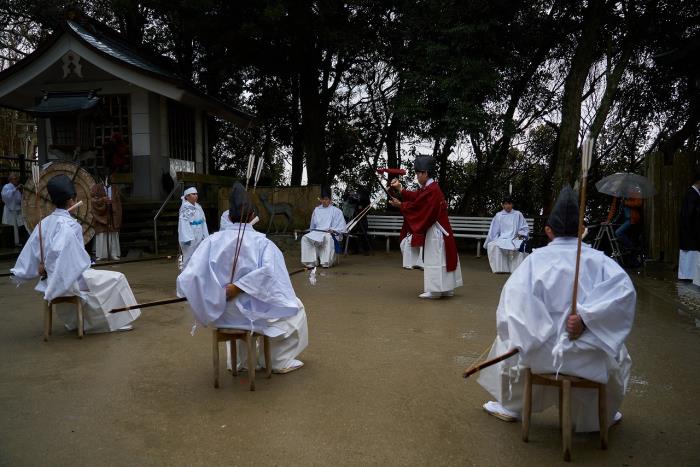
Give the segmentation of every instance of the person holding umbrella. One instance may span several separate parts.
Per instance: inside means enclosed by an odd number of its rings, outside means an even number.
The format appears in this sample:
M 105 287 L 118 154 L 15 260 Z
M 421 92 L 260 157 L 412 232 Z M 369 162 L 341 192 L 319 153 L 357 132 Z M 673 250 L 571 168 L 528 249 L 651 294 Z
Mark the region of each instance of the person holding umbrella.
M 609 224 L 618 219 L 622 224 L 615 232 L 616 237 L 622 244 L 625 249 L 630 250 L 632 246 L 631 233 L 637 235 L 640 231 L 642 224 L 641 212 L 643 204 L 642 199 L 654 196 L 656 191 L 652 184 L 645 176 L 629 173 L 616 173 L 603 178 L 595 185 L 597 190 L 601 193 L 610 195 L 614 197 L 607 219 L 603 224 Z
M 634 232 L 635 238 L 641 227 L 641 212 L 643 205 L 639 187 L 628 187 L 624 197 L 615 197 L 612 202 L 608 214 L 607 219 L 605 223 L 616 223 L 621 221 L 621 225 L 615 231 L 615 236 L 621 243 L 626 250 L 632 249 L 632 241 L 629 234 Z

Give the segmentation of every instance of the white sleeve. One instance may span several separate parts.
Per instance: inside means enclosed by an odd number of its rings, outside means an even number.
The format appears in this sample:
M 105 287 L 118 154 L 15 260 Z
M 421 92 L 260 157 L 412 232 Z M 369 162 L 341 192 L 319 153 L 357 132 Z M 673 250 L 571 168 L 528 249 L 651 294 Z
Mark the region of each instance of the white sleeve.
M 46 287 L 44 298 L 49 301 L 61 296 L 73 293 L 74 285 L 84 271 L 90 267 L 90 258 L 84 247 L 82 240 L 77 238 L 73 229 L 68 230 L 64 228 L 56 229 L 53 236 L 46 241 L 44 262 L 47 274 Z
M 519 213 L 518 235 L 526 237 L 529 236 L 529 227 L 522 213 Z
M 587 342 L 606 351 L 611 357 L 617 357 L 630 331 L 634 320 L 636 301 L 636 292 L 633 284 L 626 272 L 615 262 L 609 258 L 603 258 L 604 263 L 599 277 L 592 289 L 584 296 L 583 300 L 579 299 L 577 305 L 577 311 L 588 329 L 577 339 L 582 343 Z
M 341 233 L 345 233 L 347 230 L 347 225 L 344 217 L 340 209 L 336 208 L 332 230 Z
M 216 266 L 216 259 L 211 258 L 211 236 L 201 242 L 191 257 L 185 268 L 177 278 L 176 284 L 177 296 L 186 297 L 196 319 L 205 326 L 219 318 L 226 308 L 226 296 L 225 287 L 227 280 L 224 274 L 217 273 Z
M 187 211 L 181 210 L 179 214 L 178 235 L 178 239 L 179 243 L 183 244 L 193 240 L 194 236 L 190 222 L 189 216 L 187 215 Z
M 13 191 L 12 187 L 14 187 L 11 183 L 7 183 L 7 184 L 3 186 L 1 194 L 2 200 L 5 205 L 10 205 L 12 201 Z
M 204 235 L 205 238 L 209 236 L 208 225 L 207 227 L 206 217 L 203 211 L 200 206 L 200 209 L 202 212 L 203 229 Z
M 486 238 L 484 242 L 484 247 L 496 238 L 497 238 L 500 233 L 500 223 L 498 220 L 499 214 L 497 213 L 493 218 Z
M 316 211 L 316 209 L 313 210 L 315 211 L 313 211 L 310 223 L 309 230 L 312 230 L 317 228 Z
M 39 277 L 39 264 L 40 262 L 39 255 L 40 250 L 39 246 L 38 229 L 36 226 L 33 231 L 17 259 L 14 267 L 10 270 L 14 277 L 11 279 L 16 283 L 22 283 Z

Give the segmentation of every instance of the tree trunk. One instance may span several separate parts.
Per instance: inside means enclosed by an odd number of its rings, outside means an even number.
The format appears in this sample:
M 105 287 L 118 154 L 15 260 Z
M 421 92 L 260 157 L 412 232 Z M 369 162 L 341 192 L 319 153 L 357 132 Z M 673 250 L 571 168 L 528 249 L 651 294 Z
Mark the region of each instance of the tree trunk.
M 300 122 L 299 105 L 299 78 L 297 74 L 293 74 L 291 81 L 292 94 L 291 115 L 290 115 L 292 134 L 291 186 L 300 186 L 302 183 L 302 178 L 304 166 L 304 151 L 302 131 Z
M 439 165 L 438 179 L 442 190 L 446 198 L 449 198 L 449 194 L 451 187 L 451 181 L 447 178 L 448 158 L 456 141 L 456 136 L 449 135 L 445 140 L 438 154 L 437 160 Z
M 398 146 L 397 142 L 398 138 L 398 118 L 394 113 L 390 125 L 387 127 L 386 134 L 387 166 L 390 168 L 399 168 L 400 164 L 397 150 Z
M 596 112 L 593 122 L 590 127 L 589 132 L 594 141 L 598 136 L 604 125 L 617 92 L 620 80 L 631 58 L 633 49 L 631 40 L 628 40 L 625 45 L 621 54 L 611 73 L 609 73 L 606 79 L 606 89 Z
M 327 162 L 324 147 L 320 97 L 317 77 L 315 68 L 307 68 L 302 70 L 300 84 L 300 100 L 301 104 L 303 144 L 306 158 L 308 182 L 312 184 L 327 184 Z
M 299 99 L 301 111 L 302 133 L 307 170 L 308 184 L 327 184 L 327 164 L 324 139 L 325 127 L 324 123 L 325 115 L 322 103 L 321 86 L 319 78 L 319 71 L 322 58 L 315 39 L 312 27 L 314 16 L 311 9 L 311 5 L 304 2 L 291 2 L 289 11 L 292 23 L 296 25 L 296 35 L 292 42 L 294 62 L 298 65 L 299 79 Z
M 576 173 L 575 167 L 578 150 L 578 142 L 581 114 L 581 97 L 588 73 L 595 56 L 596 44 L 601 32 L 601 20 L 604 4 L 603 0 L 590 0 L 583 17 L 583 30 L 578 42 L 569 73 L 566 78 L 562 103 L 562 116 L 554 159 L 553 179 L 554 193 L 550 193 L 550 205 L 554 197 L 564 185 L 573 183 Z

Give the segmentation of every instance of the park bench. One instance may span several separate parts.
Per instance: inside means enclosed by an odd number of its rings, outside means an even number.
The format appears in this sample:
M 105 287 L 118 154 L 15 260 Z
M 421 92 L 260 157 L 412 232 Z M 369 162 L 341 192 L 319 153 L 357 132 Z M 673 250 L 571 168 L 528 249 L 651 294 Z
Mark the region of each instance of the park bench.
M 482 242 L 487 236 L 492 219 L 491 217 L 448 216 L 455 238 L 469 238 L 478 240 L 476 249 L 477 257 L 481 256 L 481 249 Z M 368 215 L 368 234 L 375 236 L 386 236 L 386 250 L 389 251 L 390 247 L 390 237 L 399 237 L 404 218 L 400 216 L 374 215 Z M 533 233 L 534 218 L 526 218 L 531 234 Z

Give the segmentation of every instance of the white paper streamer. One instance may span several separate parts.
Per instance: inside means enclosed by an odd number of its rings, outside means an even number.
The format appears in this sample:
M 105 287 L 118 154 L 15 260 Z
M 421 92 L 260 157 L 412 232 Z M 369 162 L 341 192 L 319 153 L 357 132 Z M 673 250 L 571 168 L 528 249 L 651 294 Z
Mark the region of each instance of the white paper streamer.
M 552 350 L 553 361 L 553 365 L 556 369 L 556 378 L 558 378 L 558 375 L 563 365 L 564 355 L 564 344 L 569 337 L 567 332 L 564 332 L 560 335 L 557 343 Z
M 514 368 L 509 366 L 508 371 L 509 388 L 508 391 L 508 400 L 512 400 L 512 387 L 513 383 L 518 383 L 520 378 L 521 362 L 522 358 L 520 353 L 518 353 L 518 357 L 517 362 L 515 368 L 515 379 L 512 378 L 511 373 Z

